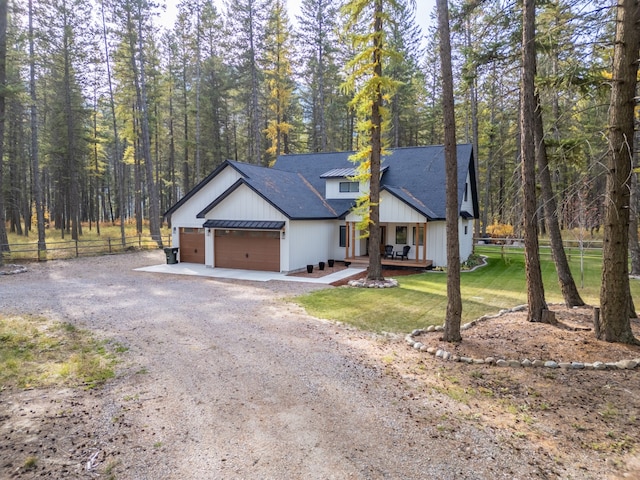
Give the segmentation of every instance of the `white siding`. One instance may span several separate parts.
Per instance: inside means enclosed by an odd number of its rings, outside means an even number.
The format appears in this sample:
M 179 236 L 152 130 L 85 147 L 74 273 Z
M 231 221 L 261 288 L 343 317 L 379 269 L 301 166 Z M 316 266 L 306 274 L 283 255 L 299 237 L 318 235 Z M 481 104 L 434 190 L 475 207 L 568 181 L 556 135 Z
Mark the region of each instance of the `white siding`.
M 433 261 L 433 266 L 445 266 L 447 261 L 446 254 L 446 223 L 443 221 L 437 221 L 427 223 L 427 258 Z
M 461 262 L 466 261 L 473 252 L 473 236 L 474 220 L 469 220 L 460 218 L 459 229 L 460 255 Z
M 433 266 L 446 266 L 447 262 L 446 243 L 446 224 L 443 220 L 439 222 L 432 222 L 428 223 L 427 234 L 427 258 L 433 260 Z M 473 250 L 473 221 L 460 218 L 458 227 L 459 229 L 459 249 L 461 262 L 466 261 Z M 465 235 L 465 225 L 468 229 Z
M 179 227 L 201 228 L 205 220 L 195 217 L 200 212 L 238 180 L 242 177 L 236 170 L 228 166 L 212 179 L 191 198 L 171 215 L 172 233 L 172 245 L 179 246 Z
M 245 185 L 241 185 L 206 215 L 206 219 L 222 220 L 255 221 L 288 221 L 287 217 Z M 289 271 L 289 248 L 291 235 L 287 225 L 285 223 L 285 236 L 281 240 L 281 250 L 280 255 L 281 271 Z M 215 236 L 207 234 L 205 241 L 205 265 L 214 266 L 214 246 Z M 201 226 L 205 220 L 199 218 Z
M 402 223 L 412 223 L 412 224 L 425 222 L 426 218 L 414 209 L 394 196 L 385 191 L 381 192 L 380 211 L 380 221 L 383 223 L 389 222 Z
M 206 219 L 229 220 L 241 220 L 277 221 L 286 220 L 285 216 L 268 202 L 245 185 L 241 185 L 212 210 L 206 214 Z
M 463 193 L 460 211 L 465 211 L 473 215 L 477 214 L 474 212 L 472 198 L 472 193 L 470 176 L 467 174 L 466 185 L 466 190 L 467 194 L 466 197 L 466 201 Z
M 339 247 L 339 222 L 327 220 L 325 221 L 290 221 L 287 237 L 291 239 L 289 256 L 290 260 L 288 271 L 301 269 L 310 264 L 316 265 L 321 261 L 326 263 L 328 259 L 333 258 L 344 259 L 344 248 L 339 257 L 335 252 L 340 252 L 340 248 L 332 248 L 334 245 Z
M 369 182 L 360 182 L 359 192 L 339 192 L 339 184 L 342 182 L 348 182 L 349 180 L 345 178 L 327 178 L 325 184 L 325 198 L 330 199 L 355 199 L 364 193 L 368 191 Z

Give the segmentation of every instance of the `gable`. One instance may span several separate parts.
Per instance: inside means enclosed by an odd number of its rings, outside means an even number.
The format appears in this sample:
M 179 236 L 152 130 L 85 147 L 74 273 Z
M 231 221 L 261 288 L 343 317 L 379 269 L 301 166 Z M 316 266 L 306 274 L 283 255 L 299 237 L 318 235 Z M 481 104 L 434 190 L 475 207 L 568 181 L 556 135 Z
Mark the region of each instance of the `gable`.
M 165 214 L 185 218 L 210 218 L 210 212 L 219 212 L 219 206 L 246 197 L 249 190 L 285 218 L 300 220 L 341 219 L 348 215 L 355 202 L 354 195 L 328 195 L 326 182 L 333 182 L 331 188 L 339 188 L 340 179 L 348 172 L 353 172 L 354 164 L 348 160 L 352 152 L 320 153 L 279 156 L 273 168 L 231 161 L 227 161 L 196 186 Z M 429 220 L 441 220 L 445 219 L 446 205 L 444 146 L 424 146 L 393 149 L 383 158 L 381 181 L 381 192 L 386 192 L 389 197 L 387 208 L 391 209 L 392 204 L 397 212 L 405 208 L 402 204 Z M 458 169 L 458 197 L 461 213 L 476 218 L 478 213 L 478 202 L 473 153 L 471 145 L 457 145 Z M 468 191 L 465 201 L 465 184 Z
M 285 215 L 277 209 L 268 201 L 258 194 L 245 184 L 240 184 L 224 196 L 203 214 L 198 216 L 205 219 L 230 220 L 241 220 L 282 221 L 286 219 Z
M 169 210 L 164 215 L 171 215 L 173 221 L 179 221 L 184 218 L 189 219 L 195 218 L 199 212 L 209 204 L 213 198 L 217 198 L 221 195 L 231 186 L 239 180 L 243 176 L 235 169 L 225 163 L 195 187 Z

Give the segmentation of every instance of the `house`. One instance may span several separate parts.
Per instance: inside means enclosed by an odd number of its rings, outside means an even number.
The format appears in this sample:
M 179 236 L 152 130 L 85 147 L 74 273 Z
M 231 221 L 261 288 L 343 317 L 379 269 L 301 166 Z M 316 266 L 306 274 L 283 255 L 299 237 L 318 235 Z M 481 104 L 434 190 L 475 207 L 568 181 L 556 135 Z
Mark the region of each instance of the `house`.
M 368 238 L 361 238 L 357 227 L 358 219 L 351 210 L 357 197 L 368 190 L 368 184 L 352 181 L 356 166 L 349 161 L 350 152 L 281 155 L 272 168 L 231 161 L 226 161 L 190 191 L 164 214 L 172 224 L 172 245 L 179 248 L 179 261 L 198 263 L 211 267 L 217 267 L 287 272 L 303 269 L 307 265 L 330 259 L 352 261 L 367 254 Z M 408 262 L 425 267 L 446 265 L 445 192 L 444 146 L 424 146 L 392 149 L 382 162 L 380 214 L 382 246 L 391 244 L 396 252 L 408 245 Z M 473 245 L 473 221 L 478 215 L 478 201 L 472 145 L 457 145 L 460 252 L 463 261 L 471 254 Z

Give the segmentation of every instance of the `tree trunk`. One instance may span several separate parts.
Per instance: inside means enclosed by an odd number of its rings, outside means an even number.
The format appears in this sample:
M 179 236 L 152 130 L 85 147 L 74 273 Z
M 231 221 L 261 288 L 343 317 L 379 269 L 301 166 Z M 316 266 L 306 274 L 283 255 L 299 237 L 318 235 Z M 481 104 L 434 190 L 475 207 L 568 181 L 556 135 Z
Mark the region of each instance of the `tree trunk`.
M 33 13 L 32 0 L 29 0 L 28 8 L 29 26 L 29 51 L 30 73 L 30 86 L 31 110 L 30 114 L 31 130 L 31 140 L 33 179 L 38 237 L 38 260 L 44 260 L 46 256 L 45 227 L 44 219 L 43 196 L 40 173 L 38 143 L 37 101 L 35 77 L 35 54 L 33 24 Z
M 460 288 L 460 261 L 458 227 L 459 216 L 458 199 L 458 185 L 454 98 L 449 23 L 448 5 L 447 0 L 437 0 L 438 23 L 443 89 L 442 95 L 444 123 L 446 186 L 446 220 L 447 254 L 447 303 L 445 324 L 443 340 L 450 342 L 458 342 L 462 340 L 460 329 L 462 310 L 462 304 Z
M 383 279 L 380 252 L 380 227 L 379 220 L 380 178 L 382 143 L 381 131 L 382 127 L 382 115 L 380 110 L 383 106 L 383 99 L 380 85 L 378 83 L 371 111 L 371 119 L 372 123 L 371 136 L 370 177 L 370 200 L 369 215 L 370 219 L 369 232 L 369 260 L 368 279 L 373 280 Z M 382 74 L 381 58 L 383 45 L 381 35 L 375 35 L 373 56 L 372 60 L 374 64 L 374 76 L 381 78 Z M 375 0 L 374 29 L 376 33 L 382 32 L 382 0 Z
M 550 240 L 552 255 L 555 264 L 559 282 L 565 303 L 567 307 L 583 306 L 584 302 L 581 298 L 572 275 L 564 248 L 563 241 L 557 215 L 557 207 L 552 185 L 544 136 L 542 110 L 539 98 L 536 93 L 536 100 L 535 129 L 534 134 L 536 147 L 535 151 L 541 188 L 542 199 L 544 206 L 545 220 Z
M 125 197 L 124 193 L 125 187 L 124 175 L 125 171 L 121 151 L 117 123 L 112 78 L 107 37 L 107 33 L 104 9 L 104 0 L 101 0 L 101 10 L 103 33 L 103 40 L 105 51 L 105 60 L 107 71 L 109 90 L 109 98 L 114 139 L 114 172 L 117 185 L 117 191 L 120 219 L 120 227 L 121 243 L 124 250 L 126 245 L 125 222 Z
M 137 21 L 138 25 L 137 40 L 137 49 L 139 57 L 139 70 L 135 57 L 136 47 L 133 32 L 133 26 L 131 22 L 130 12 L 128 12 L 128 22 L 131 53 L 131 63 L 136 92 L 136 99 L 140 120 L 141 152 L 144 162 L 147 184 L 148 203 L 149 213 L 149 228 L 151 236 L 159 248 L 162 248 L 162 240 L 160 232 L 160 224 L 159 197 L 156 184 L 153 177 L 154 170 L 151 156 L 150 137 L 147 108 L 144 49 L 142 27 L 142 13 L 138 4 Z
M 520 143 L 524 206 L 523 218 L 524 226 L 525 260 L 528 301 L 528 321 L 535 322 L 548 322 L 550 317 L 547 313 L 548 309 L 546 304 L 540 264 L 538 237 L 536 189 L 535 176 L 535 143 L 534 138 L 535 108 L 534 81 L 536 68 L 535 47 L 535 0 L 524 0 L 523 5 L 522 68 L 520 129 Z
M 609 342 L 638 343 L 632 332 L 629 317 L 631 301 L 628 271 L 628 246 L 630 197 L 629 184 L 633 159 L 634 112 L 638 53 L 640 48 L 640 39 L 638 27 L 639 12 L 637 0 L 619 0 L 616 11 L 616 30 L 611 83 L 612 87 L 609 114 L 609 150 L 607 156 L 607 166 L 602 278 L 600 296 L 601 310 L 598 338 Z
M 630 188 L 631 195 L 630 200 L 629 242 L 629 251 L 631 259 L 631 275 L 640 276 L 640 242 L 638 238 L 638 216 L 639 212 L 638 205 L 639 200 L 638 189 L 638 177 L 636 169 L 638 168 L 638 147 L 640 140 L 640 122 L 635 117 L 633 163 L 633 169 L 630 180 L 631 181 Z M 636 84 L 636 96 L 638 96 L 638 89 Z
M 4 144 L 6 101 L 6 44 L 8 0 L 0 0 L 0 266 L 3 262 L 3 253 L 10 251 L 6 229 L 5 206 L 2 185 L 4 185 L 3 178 Z

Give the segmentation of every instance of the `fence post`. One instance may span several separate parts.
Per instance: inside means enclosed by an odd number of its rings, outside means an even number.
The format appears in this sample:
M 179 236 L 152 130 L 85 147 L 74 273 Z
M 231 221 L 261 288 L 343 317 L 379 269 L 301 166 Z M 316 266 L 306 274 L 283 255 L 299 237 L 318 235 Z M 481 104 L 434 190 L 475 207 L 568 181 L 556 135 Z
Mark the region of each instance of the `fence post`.
M 107 238 L 108 244 L 108 250 L 111 255 L 112 251 L 111 238 L 109 237 Z
M 78 241 L 76 238 L 75 243 L 75 247 L 76 257 L 79 257 L 79 250 Z
M 141 248 L 141 234 L 138 234 L 139 248 Z

